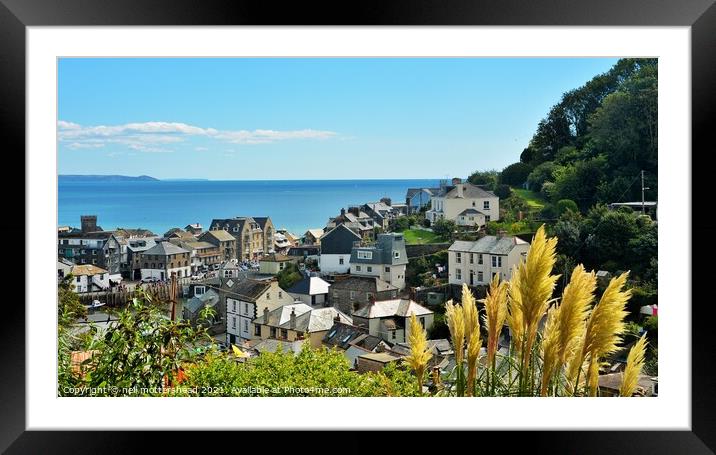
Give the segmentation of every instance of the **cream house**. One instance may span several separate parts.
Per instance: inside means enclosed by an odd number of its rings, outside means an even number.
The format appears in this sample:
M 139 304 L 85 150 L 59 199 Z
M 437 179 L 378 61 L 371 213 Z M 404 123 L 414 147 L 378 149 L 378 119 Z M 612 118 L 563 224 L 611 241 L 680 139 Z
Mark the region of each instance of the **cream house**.
M 335 323 L 352 324 L 352 319 L 336 309 L 331 307 L 319 308 L 314 308 L 302 302 L 282 306 L 271 311 L 265 307 L 262 315 L 253 321 L 254 338 L 284 340 L 292 342 L 298 339 L 308 339 L 311 347 L 317 348 L 322 346 L 322 340 Z
M 529 243 L 517 237 L 509 236 L 485 236 L 476 241 L 455 241 L 448 250 L 449 284 L 467 284 L 471 286 L 489 284 L 494 274 L 499 274 L 501 280 L 506 280 L 511 277 L 512 267 L 525 258 L 529 249 Z
M 255 337 L 251 324 L 256 317 L 263 314 L 264 310 L 271 311 L 282 306 L 294 303 L 294 298 L 287 292 L 280 288 L 276 280 L 257 280 L 247 279 L 229 278 L 222 282 L 221 289 L 222 293 L 225 297 L 227 330 L 227 343 L 236 343 L 241 340 L 248 340 Z
M 431 209 L 426 212 L 426 217 L 432 224 L 440 219 L 453 220 L 459 225 L 468 226 L 483 226 L 489 221 L 497 221 L 499 217 L 499 197 L 492 193 L 470 183 L 462 183 L 461 179 L 454 178 L 451 185 L 441 187 L 437 195 L 433 196 L 431 200 Z

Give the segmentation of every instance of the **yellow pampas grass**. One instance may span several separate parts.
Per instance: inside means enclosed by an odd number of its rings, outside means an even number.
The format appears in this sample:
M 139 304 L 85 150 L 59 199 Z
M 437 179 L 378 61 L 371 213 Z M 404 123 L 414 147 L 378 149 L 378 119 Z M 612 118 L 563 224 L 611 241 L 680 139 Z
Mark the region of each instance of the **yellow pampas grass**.
M 627 359 L 627 363 L 622 378 L 622 383 L 620 389 L 620 396 L 624 397 L 625 396 L 629 397 L 633 395 L 637 385 L 638 379 L 641 373 L 644 364 L 647 342 L 644 334 L 630 350 Z
M 464 356 L 465 332 L 463 307 L 459 306 L 455 306 L 451 300 L 445 304 L 445 315 L 452 340 L 455 354 L 456 364 L 461 366 Z
M 561 303 L 559 307 L 558 332 L 559 365 L 566 365 L 569 360 L 568 356 L 575 354 L 575 343 L 583 333 L 585 327 L 584 322 L 588 314 L 590 305 L 594 298 L 594 293 L 596 286 L 596 277 L 594 272 L 588 273 L 584 268 L 581 264 L 574 269 L 569 282 L 564 291 Z
M 537 231 L 534 237 L 525 261 L 518 266 L 518 275 L 512 277 L 512 281 L 517 281 L 515 289 L 519 292 L 519 298 L 515 300 L 522 314 L 524 329 L 524 352 L 522 352 L 522 368 L 525 370 L 530 361 L 531 350 L 535 340 L 539 323 L 546 312 L 558 275 L 551 275 L 556 258 L 556 252 L 557 238 L 547 238 L 543 224 Z
M 411 354 L 404 359 L 415 373 L 417 378 L 418 393 L 422 393 L 422 386 L 424 373 L 427 367 L 428 362 L 432 356 L 428 347 L 426 334 L 424 329 L 417 319 L 414 313 L 412 314 L 409 321 L 410 332 L 409 339 Z
M 488 335 L 487 348 L 487 365 L 494 368 L 495 358 L 499 336 L 507 316 L 507 298 L 508 286 L 506 282 L 500 282 L 499 274 L 495 274 L 492 280 L 484 302 L 485 306 L 485 312 L 484 321 Z
M 465 334 L 467 341 L 467 395 L 472 397 L 474 389 L 477 370 L 477 362 L 481 346 L 481 341 L 478 312 L 475 299 L 472 293 L 466 284 L 462 285 L 462 306 L 464 318 L 465 330 Z
M 543 365 L 540 392 L 541 396 L 546 396 L 549 385 L 559 363 L 559 332 L 557 320 L 560 309 L 553 307 L 548 311 L 547 320 L 543 333 L 543 338 L 541 344 L 541 350 L 543 361 Z
M 513 347 L 516 354 L 520 353 L 523 345 L 524 335 L 524 320 L 521 308 L 521 292 L 519 287 L 520 279 L 519 281 L 520 268 L 513 266 L 512 277 L 508 284 L 508 313 L 506 318 L 510 331 Z
M 596 380 L 592 375 L 598 375 L 598 366 L 601 358 L 618 350 L 618 345 L 621 341 L 621 335 L 624 331 L 625 325 L 624 320 L 627 315 L 625 308 L 627 302 L 631 295 L 631 290 L 622 291 L 627 279 L 628 271 L 612 279 L 603 294 L 599 302 L 592 311 L 586 325 L 584 340 L 581 356 L 582 361 L 588 358 L 590 363 L 588 382 L 591 394 L 596 393 L 595 386 Z

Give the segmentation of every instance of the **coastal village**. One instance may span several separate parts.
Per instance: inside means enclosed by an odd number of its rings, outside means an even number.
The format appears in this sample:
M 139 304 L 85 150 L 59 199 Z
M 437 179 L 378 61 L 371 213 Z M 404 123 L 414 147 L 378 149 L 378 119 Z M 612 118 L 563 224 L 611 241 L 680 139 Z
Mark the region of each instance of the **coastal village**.
M 138 287 L 170 303 L 168 317 L 204 327 L 220 349 L 237 355 L 237 362 L 277 351 L 296 354 L 306 347 L 340 350 L 356 374 L 382 370 L 391 364 L 400 365 L 410 354 L 410 318 L 414 316 L 428 335 L 431 375 L 425 386 L 434 387 L 433 381 L 455 367 L 455 355 L 444 323 L 445 301 L 460 300 L 464 285 L 480 300 L 493 279 L 509 280 L 515 267 L 528 256 L 532 232 L 510 236 L 501 228 L 489 234 L 488 224 L 501 221 L 500 198 L 492 190 L 455 177 L 435 188 L 409 188 L 401 202 L 385 197 L 377 201 L 335 209 L 337 213 L 322 225 L 297 234 L 273 225 L 271 216 L 242 216 L 212 219 L 207 227 L 195 221 L 160 234 L 139 228 L 102 229 L 96 215 L 81 216 L 79 227 L 63 226 L 58 227 L 58 281 L 71 274 L 75 291 L 89 312 L 89 319 L 99 326 L 115 324 L 107 309 L 127 306 Z M 601 394 L 616 394 L 614 377 L 625 368 L 624 355 L 614 357 L 600 380 Z M 506 322 L 499 334 L 498 353 L 509 349 L 511 334 Z M 640 383 L 645 394 L 655 394 L 654 378 L 642 377 Z M 438 226 L 447 223 L 452 232 L 438 236 Z M 200 316 L 207 307 L 213 310 L 209 319 Z M 609 279 L 609 272 L 599 271 L 597 277 Z

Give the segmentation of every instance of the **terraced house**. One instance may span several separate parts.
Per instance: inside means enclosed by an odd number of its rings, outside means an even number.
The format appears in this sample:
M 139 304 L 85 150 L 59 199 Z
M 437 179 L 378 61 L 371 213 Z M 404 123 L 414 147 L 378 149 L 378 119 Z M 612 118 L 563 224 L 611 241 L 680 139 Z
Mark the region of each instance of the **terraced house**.
M 237 254 L 236 258 L 240 260 L 254 260 L 259 258 L 273 250 L 273 239 L 274 227 L 269 217 L 237 217 L 228 219 L 213 219 L 208 230 L 212 231 L 223 230 L 231 234 L 237 241 Z
M 142 280 L 169 280 L 174 272 L 178 278 L 191 276 L 190 251 L 180 247 L 168 241 L 160 241 L 154 246 L 135 255 L 135 263 L 134 268 L 139 268 Z
M 488 285 L 494 275 L 498 274 L 501 280 L 507 280 L 511 278 L 512 268 L 525 258 L 530 247 L 529 243 L 517 237 L 511 236 L 499 235 L 497 236 L 485 236 L 476 241 L 455 241 L 448 250 L 449 278 L 449 284 Z
M 106 270 L 109 274 L 109 278 L 114 281 L 118 281 L 122 278 L 120 269 L 121 261 L 121 246 L 118 239 L 112 231 L 104 231 L 96 225 L 97 216 L 81 216 L 82 230 L 74 229 L 64 230 L 58 233 L 58 259 L 63 258 L 75 264 L 81 265 L 85 264 L 94 265 Z

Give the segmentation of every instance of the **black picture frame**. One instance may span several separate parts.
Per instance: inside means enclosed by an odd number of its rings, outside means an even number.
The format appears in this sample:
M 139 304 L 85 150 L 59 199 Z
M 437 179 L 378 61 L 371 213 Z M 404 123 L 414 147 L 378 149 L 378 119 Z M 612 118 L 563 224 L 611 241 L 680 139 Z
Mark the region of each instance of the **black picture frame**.
M 701 152 L 692 154 L 692 209 L 708 210 L 708 177 L 699 178 L 710 170 L 703 156 L 712 149 L 710 120 L 716 109 L 716 7 L 713 0 L 548 0 L 456 1 L 438 0 L 364 1 L 351 3 L 293 2 L 278 5 L 265 1 L 225 0 L 144 0 L 85 1 L 80 0 L 0 0 L 0 124 L 6 140 L 11 139 L 5 153 L 25 150 L 25 34 L 27 26 L 198 25 L 435 25 L 453 26 L 476 25 L 580 26 L 691 26 L 692 102 L 692 150 Z M 713 453 L 716 447 L 716 423 L 715 376 L 711 362 L 714 357 L 713 316 L 708 312 L 712 298 L 699 299 L 688 293 L 688 283 L 684 283 L 684 307 L 692 301 L 692 431 L 642 431 L 518 432 L 515 438 L 502 434 L 474 436 L 484 441 L 494 440 L 515 449 L 525 442 L 531 453 Z M 25 431 L 25 314 L 23 306 L 5 301 L 1 331 L 3 368 L 0 377 L 0 448 L 8 453 L 130 453 L 148 448 L 147 438 L 162 438 L 163 451 L 178 447 L 188 449 L 190 443 L 206 441 L 201 435 L 146 433 L 141 438 L 124 432 L 51 432 Z M 713 237 L 716 225 L 705 216 L 691 221 L 693 239 L 701 239 L 700 246 Z M 705 287 L 710 269 L 697 263 L 697 255 L 692 255 L 692 289 Z M 443 438 L 420 438 L 422 448 L 426 450 L 431 439 L 446 449 Z M 667 242 L 672 247 L 693 248 L 683 243 L 686 238 Z M 224 450 L 216 441 L 203 447 Z M 351 447 L 356 439 L 340 437 Z M 672 151 L 689 159 L 689 151 Z M 648 426 L 648 416 L 635 415 L 635 419 L 643 419 Z

